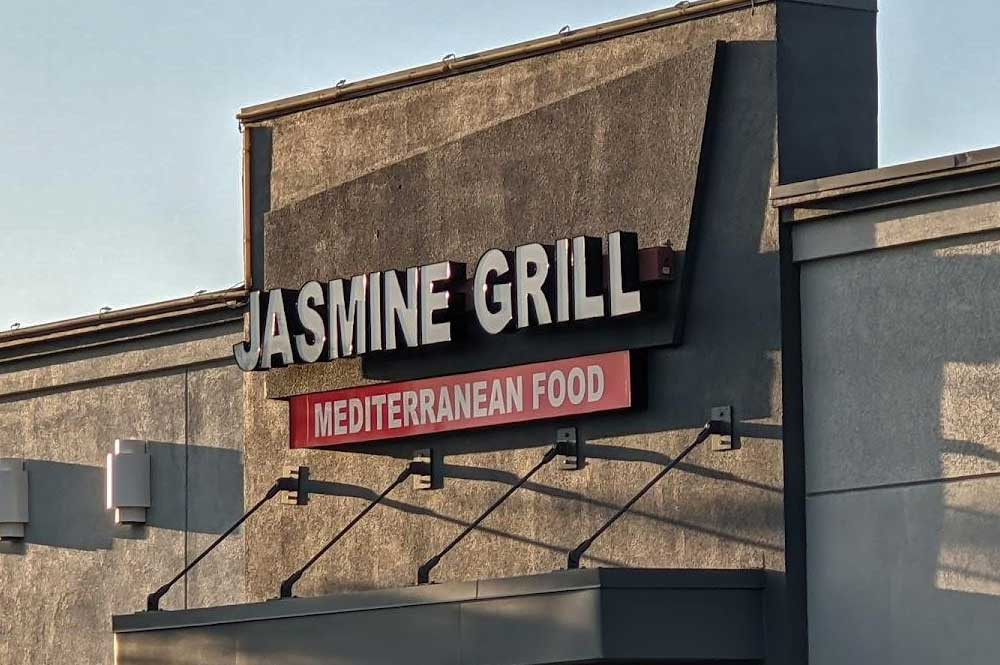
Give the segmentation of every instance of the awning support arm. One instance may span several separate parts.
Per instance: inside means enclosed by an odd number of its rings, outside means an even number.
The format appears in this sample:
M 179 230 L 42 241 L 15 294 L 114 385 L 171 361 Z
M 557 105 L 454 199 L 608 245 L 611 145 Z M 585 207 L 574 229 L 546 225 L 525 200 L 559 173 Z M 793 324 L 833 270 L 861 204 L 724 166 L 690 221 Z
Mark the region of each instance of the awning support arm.
M 608 520 L 589 537 L 567 554 L 567 569 L 576 569 L 580 567 L 580 560 L 592 544 L 653 487 L 668 473 L 673 469 L 690 453 L 713 434 L 731 434 L 731 424 L 716 420 L 710 420 L 699 432 L 693 442 L 659 472 L 637 493 Z
M 282 491 L 298 492 L 304 496 L 306 492 L 305 488 L 302 486 L 308 476 L 307 472 L 297 477 L 284 477 L 277 479 L 265 495 L 193 560 L 168 582 L 147 596 L 147 611 L 158 611 L 160 601 L 173 585 L 182 578 L 209 553 L 214 549 L 254 513 L 268 501 Z
M 547 451 L 541 460 L 528 473 L 523 476 L 514 484 L 497 500 L 469 525 L 454 539 L 437 554 L 420 566 L 417 573 L 417 584 L 429 584 L 429 576 L 434 567 L 440 562 L 441 558 L 445 555 L 470 533 L 487 517 L 519 488 L 523 485 L 538 471 L 554 459 L 563 448 L 558 445 Z
M 288 598 L 293 597 L 293 587 L 307 570 L 313 565 L 366 515 L 376 506 L 380 504 L 392 491 L 412 475 L 431 475 L 430 464 L 426 462 L 411 461 L 394 481 L 379 495 L 365 506 L 363 510 L 359 513 L 299 569 L 282 582 L 279 593 L 279 598 Z

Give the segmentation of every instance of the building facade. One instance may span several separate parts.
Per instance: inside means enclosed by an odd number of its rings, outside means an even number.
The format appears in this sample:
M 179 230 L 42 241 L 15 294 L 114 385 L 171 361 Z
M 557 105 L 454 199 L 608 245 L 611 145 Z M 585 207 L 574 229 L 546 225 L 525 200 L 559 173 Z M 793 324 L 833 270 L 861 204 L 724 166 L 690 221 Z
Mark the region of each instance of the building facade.
M 998 639 L 991 629 L 998 617 L 996 572 L 1000 567 L 1000 479 L 997 475 L 1000 302 L 995 288 L 1000 278 L 1000 151 L 993 149 L 776 188 L 773 193 L 791 237 L 793 270 L 800 300 L 805 448 L 810 662 L 985 663 L 994 659 Z
M 23 537 L 0 548 L 0 662 L 268 663 L 847 662 L 992 662 L 997 530 L 997 304 L 995 298 L 1000 160 L 991 152 L 878 170 L 874 1 L 713 1 L 683 6 L 243 109 L 246 288 L 0 334 L 0 456 L 26 471 L 28 507 Z M 149 458 L 146 523 L 117 526 L 104 504 L 106 459 L 116 440 L 140 441 Z M 509 392 L 462 419 L 427 386 L 523 377 L 529 390 L 543 367 L 551 411 L 528 418 Z M 604 370 L 599 381 L 580 371 L 579 400 L 553 400 L 555 362 Z M 375 426 L 379 390 L 402 394 L 399 432 Z M 576 571 L 566 556 L 625 506 L 630 507 L 587 548 Z M 430 460 L 430 481 L 396 483 L 413 459 Z M 546 464 L 569 436 L 586 462 Z M 201 561 L 197 556 L 250 509 L 254 513 Z M 375 499 L 381 501 L 327 551 L 323 547 Z M 149 612 L 149 594 L 193 563 Z M 287 595 L 289 575 L 322 552 Z M 289 500 L 291 487 L 311 490 L 307 506 Z M 283 501 L 263 501 L 280 478 Z M 645 482 L 668 472 L 631 506 Z

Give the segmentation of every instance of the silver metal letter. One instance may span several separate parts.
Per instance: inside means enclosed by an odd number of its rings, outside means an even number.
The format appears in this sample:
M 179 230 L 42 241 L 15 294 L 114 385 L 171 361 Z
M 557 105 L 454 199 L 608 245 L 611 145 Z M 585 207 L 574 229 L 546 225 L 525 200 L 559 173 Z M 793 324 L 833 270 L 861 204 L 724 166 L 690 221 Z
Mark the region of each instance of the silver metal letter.
M 345 293 L 345 281 L 340 279 L 329 282 L 329 294 L 327 311 L 329 336 L 328 353 L 330 358 L 347 357 L 365 353 L 367 349 L 366 330 L 367 274 L 353 276 L 350 281 L 349 293 Z
M 465 277 L 459 274 L 461 265 L 451 262 L 441 262 L 420 267 L 420 344 L 425 345 L 452 341 L 452 327 L 451 314 L 455 304 L 455 296 L 447 289 L 448 283 Z
M 517 328 L 525 328 L 532 324 L 531 308 L 534 312 L 536 325 L 546 325 L 552 322 L 548 301 L 544 289 L 549 276 L 550 264 L 548 253 L 541 244 L 534 243 L 517 247 L 515 251 L 515 285 L 517 296 Z
M 268 302 L 267 313 L 263 335 L 261 368 L 281 367 L 293 363 L 294 359 L 290 332 L 288 328 L 285 306 L 286 292 L 282 289 L 272 289 L 268 295 Z M 278 361 L 274 362 L 274 355 L 281 356 Z
M 566 322 L 570 320 L 570 306 L 571 296 L 570 291 L 569 260 L 570 244 L 569 239 L 556 240 L 555 247 L 556 281 L 555 293 L 556 305 L 556 321 L 561 322 Z
M 602 286 L 602 265 L 601 242 L 599 238 L 583 236 L 573 238 L 572 262 L 573 266 L 574 320 L 580 320 L 603 317 L 605 313 L 605 305 Z
M 418 295 L 419 269 L 415 267 L 407 269 L 405 276 L 406 282 L 405 293 L 402 289 L 400 282 L 403 275 L 401 271 L 390 270 L 383 273 L 384 283 L 384 304 L 385 350 L 395 350 L 401 346 L 410 347 L 418 346 L 419 299 Z
M 369 351 L 381 351 L 383 347 L 382 300 L 382 275 L 378 272 L 369 274 L 369 291 L 368 295 L 369 317 Z
M 642 307 L 638 273 L 638 239 L 635 233 L 616 231 L 608 235 L 609 279 L 609 295 L 610 315 L 614 317 L 641 312 Z
M 326 337 L 324 317 L 316 308 L 324 306 L 325 301 L 322 285 L 318 282 L 312 281 L 304 285 L 299 291 L 296 304 L 296 312 L 299 323 L 304 332 L 294 335 L 295 348 L 298 360 L 305 363 L 313 363 L 320 359 L 326 345 Z
M 510 268 L 507 253 L 497 249 L 490 249 L 481 258 L 477 265 L 474 280 L 474 290 L 473 299 L 478 323 L 485 332 L 494 335 L 510 329 L 513 319 L 512 287 L 509 281 L 497 282 L 496 278 L 509 274 Z M 492 311 L 490 305 L 490 299 L 496 310 Z
M 248 372 L 258 369 L 261 358 L 261 333 L 262 323 L 260 313 L 260 291 L 252 291 L 249 296 L 249 341 L 236 344 L 232 347 L 238 367 L 243 371 Z

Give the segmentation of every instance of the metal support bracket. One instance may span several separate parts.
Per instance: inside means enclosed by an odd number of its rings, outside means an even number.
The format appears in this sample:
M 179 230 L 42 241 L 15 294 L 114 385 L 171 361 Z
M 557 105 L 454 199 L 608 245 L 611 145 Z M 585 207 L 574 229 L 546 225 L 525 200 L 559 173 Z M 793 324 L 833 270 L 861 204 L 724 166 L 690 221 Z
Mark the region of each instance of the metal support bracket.
M 732 406 L 720 406 L 711 408 L 710 420 L 722 429 L 712 435 L 711 449 L 715 452 L 724 452 L 737 450 L 741 447 L 738 436 L 734 432 L 733 425 Z
M 280 500 L 281 504 L 302 506 L 308 504 L 309 496 L 309 467 L 305 466 L 286 466 L 283 470 L 283 477 L 291 480 L 295 489 L 290 489 L 282 493 Z
M 439 458 L 435 456 L 434 449 L 422 449 L 414 452 L 411 465 L 414 490 L 434 490 L 443 488 L 443 474 Z
M 559 456 L 559 468 L 563 470 L 573 471 L 582 469 L 585 465 L 585 457 L 583 453 L 581 444 L 578 440 L 577 431 L 576 427 L 557 428 L 556 437 L 556 445 Z

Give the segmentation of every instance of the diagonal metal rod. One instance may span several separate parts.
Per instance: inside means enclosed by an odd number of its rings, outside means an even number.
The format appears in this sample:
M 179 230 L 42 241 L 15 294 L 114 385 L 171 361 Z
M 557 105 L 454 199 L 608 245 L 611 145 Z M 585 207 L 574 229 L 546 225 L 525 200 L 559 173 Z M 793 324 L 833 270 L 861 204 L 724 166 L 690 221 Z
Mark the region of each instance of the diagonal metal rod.
M 376 506 L 390 493 L 407 479 L 415 471 L 411 463 L 406 468 L 391 485 L 386 488 L 379 496 L 372 501 L 299 569 L 292 574 L 280 585 L 279 598 L 289 598 L 293 596 L 293 588 L 305 572 L 349 531 L 370 511 Z
M 269 500 L 275 496 L 281 491 L 286 490 L 293 491 L 297 489 L 297 482 L 291 478 L 282 478 L 277 480 L 262 498 L 231 526 L 203 551 L 172 579 L 155 591 L 147 596 L 147 611 L 159 611 L 159 602 L 175 583 L 179 580 L 234 531 L 247 519 Z
M 559 447 L 554 447 L 547 451 L 539 463 L 534 466 L 527 474 L 522 477 L 484 512 L 466 528 L 442 550 L 419 567 L 417 577 L 417 584 L 428 584 L 430 573 L 443 557 L 509 497 L 538 471 L 555 458 L 559 451 Z
M 705 425 L 691 444 L 658 473 L 635 495 L 593 534 L 568 553 L 567 562 L 567 569 L 576 569 L 580 567 L 580 560 L 584 554 L 594 542 L 670 471 L 698 446 L 712 434 L 718 431 L 718 423 L 711 421 Z

